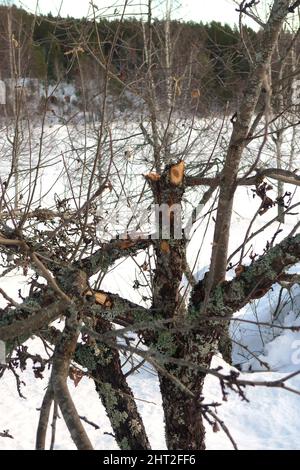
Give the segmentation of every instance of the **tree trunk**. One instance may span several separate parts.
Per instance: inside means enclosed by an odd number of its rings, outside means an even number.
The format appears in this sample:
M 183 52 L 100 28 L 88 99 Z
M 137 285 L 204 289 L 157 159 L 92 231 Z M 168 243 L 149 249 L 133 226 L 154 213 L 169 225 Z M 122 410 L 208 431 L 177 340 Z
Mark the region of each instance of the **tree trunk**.
M 174 381 L 167 378 L 161 373 L 159 377 L 160 383 L 160 387 L 163 399 L 163 405 L 165 417 L 166 435 L 166 442 L 168 450 L 205 450 L 205 428 L 203 422 L 199 397 L 189 397 L 186 391 L 182 390 L 174 384 Z M 187 368 L 185 373 L 180 374 L 181 383 L 186 383 L 187 387 L 191 385 L 197 389 L 202 389 L 203 385 L 203 376 L 198 373 L 193 377 Z M 170 373 L 172 371 L 168 368 Z
M 151 448 L 144 426 L 142 419 L 137 409 L 134 396 L 131 389 L 127 383 L 126 378 L 122 370 L 117 346 L 113 349 L 103 343 L 96 341 L 94 345 L 78 345 L 76 353 L 76 360 L 88 369 L 95 382 L 96 389 L 103 404 L 111 424 L 116 441 L 122 450 L 146 450 Z M 97 322 L 95 329 L 96 333 L 103 334 L 109 332 L 112 328 L 110 322 L 100 318 Z M 116 344 L 115 340 L 112 341 Z

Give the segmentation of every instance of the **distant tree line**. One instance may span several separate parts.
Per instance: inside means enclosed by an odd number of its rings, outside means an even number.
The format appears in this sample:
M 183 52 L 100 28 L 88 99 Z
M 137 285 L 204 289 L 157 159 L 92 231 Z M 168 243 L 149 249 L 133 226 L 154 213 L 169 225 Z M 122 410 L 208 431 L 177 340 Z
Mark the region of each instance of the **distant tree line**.
M 121 26 L 118 20 L 110 21 L 104 18 L 95 20 L 68 18 L 56 18 L 50 14 L 38 17 L 14 6 L 10 7 L 0 6 L 0 35 L 1 39 L 0 54 L 1 65 L 0 78 L 9 78 L 14 76 L 38 78 L 44 80 L 54 81 L 65 80 L 76 81 L 81 73 L 86 80 L 97 79 L 102 69 L 95 59 L 101 50 L 104 60 L 111 54 L 113 71 L 121 80 L 110 84 L 117 92 L 122 81 L 125 85 L 136 81 L 136 87 L 143 86 L 141 78 L 147 66 L 144 50 L 143 27 L 140 19 L 130 18 L 123 21 L 115 43 L 114 39 L 116 31 Z M 222 24 L 214 21 L 208 24 L 190 22 L 170 21 L 170 35 L 175 44 L 171 68 L 171 74 L 179 103 L 188 105 L 195 92 L 201 94 L 201 105 L 206 109 L 223 107 L 227 104 L 235 106 L 242 97 L 250 67 L 249 58 L 245 51 L 254 54 L 262 33 L 253 31 L 250 27 L 243 27 L 243 40 L 237 27 Z M 162 85 L 167 74 L 163 58 L 164 50 L 163 32 L 166 23 L 162 20 L 154 20 L 152 26 L 152 39 L 156 56 L 153 62 L 157 93 L 163 95 L 166 89 Z M 281 39 L 284 43 L 284 34 Z

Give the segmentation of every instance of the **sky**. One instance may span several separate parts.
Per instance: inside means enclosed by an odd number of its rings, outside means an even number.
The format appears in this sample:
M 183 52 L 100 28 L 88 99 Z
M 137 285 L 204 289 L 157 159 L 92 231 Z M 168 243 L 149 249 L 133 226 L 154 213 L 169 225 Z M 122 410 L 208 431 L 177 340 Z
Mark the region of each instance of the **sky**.
M 181 0 L 182 7 L 175 9 L 173 16 L 177 19 L 208 22 L 214 20 L 224 23 L 228 23 L 232 25 L 238 21 L 238 14 L 235 10 L 236 6 L 232 0 Z M 38 3 L 38 8 L 41 13 L 46 14 L 50 12 L 55 15 L 60 10 L 61 16 L 67 16 L 82 17 L 87 15 L 88 11 L 91 13 L 90 0 L 39 0 Z M 112 7 L 111 13 L 117 9 L 120 13 L 123 0 L 94 0 L 94 4 L 98 6 L 100 13 L 107 13 L 107 5 Z M 37 0 L 15 0 L 12 2 L 28 10 L 35 11 Z M 128 0 L 132 7 L 128 11 L 139 14 L 142 8 L 137 4 L 147 4 L 146 0 L 142 1 L 136 0 Z M 174 6 L 179 3 L 179 0 L 155 0 L 154 3 L 160 3 L 162 12 L 164 10 L 168 1 L 172 1 Z M 250 26 L 255 27 L 255 23 L 251 20 L 245 20 Z M 157 13 L 155 16 L 159 16 Z

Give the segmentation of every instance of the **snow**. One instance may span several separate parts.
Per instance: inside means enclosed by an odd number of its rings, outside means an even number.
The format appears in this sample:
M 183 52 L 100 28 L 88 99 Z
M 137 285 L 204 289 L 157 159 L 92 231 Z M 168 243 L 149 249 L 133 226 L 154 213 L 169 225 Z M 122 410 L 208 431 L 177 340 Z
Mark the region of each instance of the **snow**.
M 300 445 L 297 435 L 299 428 L 299 396 L 280 389 L 261 387 L 247 388 L 247 397 L 249 403 L 242 401 L 236 394 L 230 393 L 227 402 L 223 402 L 218 412 L 219 417 L 225 422 L 237 444 L 240 450 L 278 450 L 299 449 Z M 231 449 L 231 445 L 221 432 L 216 434 L 208 427 L 208 449 Z M 209 377 L 206 381 L 204 394 L 208 394 L 207 400 L 220 400 L 219 386 L 216 379 Z M 255 373 L 242 375 L 246 379 L 263 381 L 277 380 L 285 375 L 281 373 Z M 288 384 L 296 389 L 300 390 L 300 378 L 294 378 Z M 214 365 L 222 364 L 222 360 L 216 358 Z
M 271 327 L 257 323 L 272 323 L 272 317 L 277 307 L 280 286 L 276 284 L 270 293 L 258 301 L 251 303 L 235 314 L 231 327 L 233 342 L 233 364 L 242 369 L 241 378 L 258 381 L 274 381 L 300 368 L 300 331 L 292 331 L 289 327 L 300 327 L 300 287 L 294 286 L 290 292 L 284 291 L 276 321 Z M 217 402 L 222 404 L 217 410 L 218 415 L 226 424 L 240 449 L 300 449 L 299 439 L 300 429 L 300 396 L 279 388 L 247 387 L 245 391 L 248 401 L 242 400 L 239 395 L 228 389 L 227 401 L 223 401 L 219 381 L 209 375 L 205 382 L 204 394 L 206 403 Z M 42 170 L 39 174 L 39 195 L 34 201 L 36 207 L 41 204 L 54 208 L 54 193 L 61 198 L 67 197 L 69 176 L 77 172 L 76 158 L 91 158 L 95 149 L 95 137 L 91 131 L 85 137 L 85 150 L 73 156 L 73 148 L 80 148 L 83 143 L 80 139 L 83 129 L 79 127 L 68 128 L 52 117 L 46 125 Z M 8 429 L 15 439 L 0 438 L 0 449 L 33 449 L 40 408 L 50 371 L 44 371 L 42 380 L 34 377 L 30 360 L 26 369 L 22 371 L 21 378 L 24 383 L 21 388 L 26 398 L 18 397 L 14 375 L 6 372 L 0 383 L 0 431 Z M 163 416 L 157 376 L 150 366 L 145 366 L 128 378 L 144 421 L 153 449 L 165 449 Z M 143 162 L 147 152 L 141 135 L 132 138 L 129 143 L 121 141 L 125 128 L 128 135 L 137 135 L 140 123 L 117 121 L 112 124 L 112 132 L 120 141 L 114 150 L 120 177 L 129 179 L 128 197 L 133 201 L 143 184 L 143 176 L 151 167 Z M 80 415 L 96 423 L 100 428 L 96 430 L 88 424 L 84 424 L 95 449 L 117 449 L 116 443 L 110 434 L 112 431 L 91 379 L 84 377 L 76 388 L 71 380 L 69 386 Z M 142 291 L 131 289 L 138 273 L 137 266 L 132 260 L 121 260 L 107 273 L 100 287 L 122 295 L 136 302 L 141 302 L 142 295 L 150 296 L 149 288 Z M 213 229 L 213 222 L 206 227 L 207 220 L 200 217 L 188 247 L 188 259 L 197 279 L 201 279 L 209 264 Z M 239 188 L 236 195 L 230 243 L 230 253 L 243 242 L 249 222 L 257 210 L 259 203 L 250 190 Z M 0 280 L 0 287 L 18 301 L 18 288 L 24 296 L 28 290 L 29 274 L 25 277 L 20 268 L 16 269 Z M 222 431 L 215 433 L 207 424 L 207 449 L 231 449 L 232 445 Z M 55 449 L 73 449 L 74 445 L 63 421 L 58 419 Z M 251 242 L 253 253 L 262 253 L 267 241 L 272 239 L 275 229 L 271 226 Z M 204 135 L 198 147 L 209 155 L 211 151 L 211 132 L 204 123 L 198 122 Z M 298 215 L 287 217 L 282 233 L 278 235 L 277 242 L 288 234 L 299 219 Z M 256 220 L 251 231 L 259 229 L 276 215 L 276 207 Z M 74 88 L 66 84 L 57 91 L 60 101 L 67 95 L 72 98 L 66 106 L 73 106 Z M 46 356 L 41 340 L 31 338 L 27 343 L 31 351 Z M 222 367 L 222 372 L 228 372 L 230 368 L 218 354 L 214 359 L 212 367 Z M 28 197 L 28 166 L 22 162 L 25 177 L 21 181 L 25 197 Z M 288 386 L 300 391 L 300 375 L 288 380 Z M 187 198 L 187 208 L 199 200 L 199 194 L 191 193 Z M 111 218 L 113 205 L 113 194 L 107 194 L 106 198 Z M 124 151 L 129 149 L 134 156 L 129 162 L 124 159 Z M 1 161 L 1 178 L 8 170 L 7 162 Z M 136 264 L 141 264 L 147 259 L 144 253 L 135 258 Z M 9 144 L 1 136 L 1 147 L 9 153 Z M 70 175 L 66 173 L 61 154 L 65 155 Z M 118 229 L 122 232 L 126 227 L 126 220 L 121 219 Z M 116 190 L 118 178 L 115 174 L 112 179 Z M 191 155 L 196 165 L 198 156 L 197 152 Z M 33 134 L 37 137 L 40 130 L 37 125 Z M 210 210 L 210 203 L 203 209 L 203 214 Z M 298 191 L 292 202 L 299 202 Z M 299 272 L 299 265 L 289 272 Z M 5 301 L 0 297 L 0 306 L 4 307 Z M 28 150 L 23 155 L 24 159 L 29 155 Z M 227 277 L 235 275 L 232 270 Z M 188 284 L 183 279 L 183 287 Z M 251 262 L 248 255 L 246 262 Z
M 206 402 L 221 402 L 222 406 L 218 410 L 218 415 L 226 424 L 238 445 L 239 449 L 300 449 L 298 434 L 300 429 L 299 418 L 299 397 L 284 390 L 261 387 L 247 389 L 247 397 L 250 403 L 243 401 L 235 393 L 229 392 L 228 402 L 222 402 L 220 386 L 217 379 L 208 376 L 205 383 L 204 393 Z M 24 392 L 26 399 L 18 398 L 14 380 L 11 375 L 1 380 L 0 395 L 0 415 L 1 429 L 9 429 L 14 439 L 1 438 L 0 445 L 1 450 L 18 449 L 34 449 L 35 435 L 39 414 L 38 409 L 41 405 L 42 398 L 46 387 L 48 374 L 42 379 L 36 380 L 30 370 L 26 370 L 23 375 L 26 385 Z M 164 439 L 163 416 L 157 378 L 149 373 L 143 372 L 128 380 L 134 392 L 139 410 L 142 415 L 153 449 L 166 449 Z M 86 424 L 84 425 L 95 448 L 108 450 L 117 449 L 114 439 L 105 433 L 112 432 L 110 425 L 91 380 L 84 377 L 76 388 L 70 380 L 69 385 L 74 401 L 80 415 L 86 417 L 99 425 L 101 429 L 97 430 Z M 207 432 L 207 449 L 232 449 L 231 444 L 222 431 L 214 433 L 210 426 L 206 426 Z M 63 420 L 59 418 L 57 426 L 57 436 L 55 449 L 75 449 Z M 254 380 L 275 380 L 282 377 L 283 373 L 255 373 L 242 376 Z M 220 357 L 216 357 L 213 363 L 213 367 L 222 366 L 226 371 L 227 365 Z M 295 378 L 288 383 L 296 389 L 300 390 L 300 378 Z
M 34 449 L 35 436 L 39 415 L 38 409 L 40 408 L 42 399 L 50 372 L 45 373 L 43 379 L 36 380 L 29 369 L 23 372 L 23 378 L 26 383 L 22 390 L 26 398 L 20 398 L 17 393 L 14 379 L 11 374 L 1 380 L 0 391 L 0 423 L 1 430 L 8 429 L 15 439 L 0 438 L 0 450 L 21 449 Z M 118 448 L 113 437 L 104 433 L 113 433 L 110 424 L 92 381 L 84 376 L 76 388 L 73 382 L 69 379 L 69 387 L 75 404 L 80 416 L 84 416 L 99 426 L 99 431 L 87 424 L 83 423 L 95 448 L 111 450 Z M 134 382 L 135 395 L 138 407 L 142 414 L 149 433 L 149 438 L 155 448 L 161 448 L 163 444 L 162 438 L 163 432 L 163 419 L 157 379 L 151 374 L 143 374 L 143 376 L 137 375 L 133 380 L 129 380 L 130 385 Z M 57 426 L 57 437 L 55 449 L 76 449 L 64 422 L 63 419 L 58 419 Z M 43 350 L 36 340 L 31 342 L 35 346 L 34 351 L 39 353 Z M 48 435 L 49 444 L 50 439 Z

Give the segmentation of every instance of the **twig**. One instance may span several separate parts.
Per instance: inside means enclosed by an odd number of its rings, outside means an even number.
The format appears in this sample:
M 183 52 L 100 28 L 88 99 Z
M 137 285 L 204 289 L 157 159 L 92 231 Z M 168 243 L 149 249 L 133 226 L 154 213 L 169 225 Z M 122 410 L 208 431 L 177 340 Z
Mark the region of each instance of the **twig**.
M 52 428 L 51 441 L 50 446 L 50 450 L 52 450 L 54 449 L 56 430 L 56 423 L 59 416 L 58 415 L 58 406 L 56 402 L 54 400 L 54 405 L 52 422 L 51 426 Z
M 96 430 L 100 429 L 100 426 L 99 426 L 93 422 L 89 420 L 84 416 L 80 416 L 79 414 L 79 418 L 83 421 L 95 428 Z

